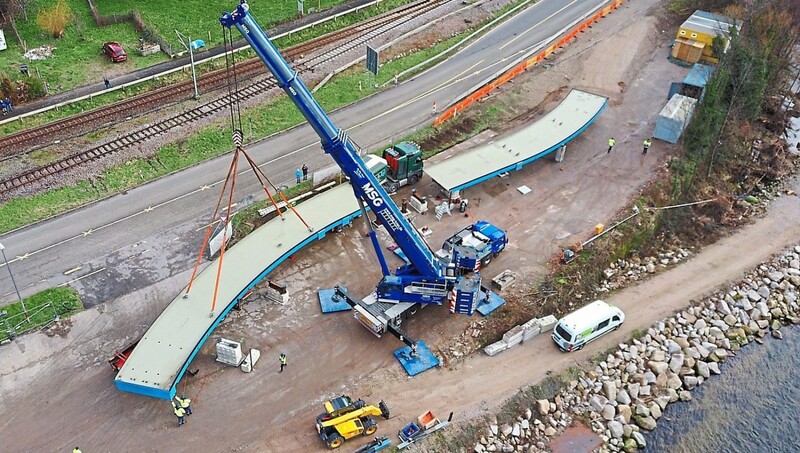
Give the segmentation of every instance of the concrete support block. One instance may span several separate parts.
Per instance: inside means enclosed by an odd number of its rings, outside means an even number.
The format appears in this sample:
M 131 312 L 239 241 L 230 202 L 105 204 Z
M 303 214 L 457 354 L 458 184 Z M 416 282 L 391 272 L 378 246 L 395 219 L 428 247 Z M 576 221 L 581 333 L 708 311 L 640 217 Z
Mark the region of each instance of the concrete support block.
M 495 343 L 489 345 L 484 348 L 484 352 L 489 356 L 493 356 L 507 349 L 508 347 L 507 343 L 501 340 Z
M 546 332 L 552 330 L 557 322 L 557 319 L 553 315 L 549 315 L 543 318 L 539 318 L 538 323 L 540 327 L 540 332 Z

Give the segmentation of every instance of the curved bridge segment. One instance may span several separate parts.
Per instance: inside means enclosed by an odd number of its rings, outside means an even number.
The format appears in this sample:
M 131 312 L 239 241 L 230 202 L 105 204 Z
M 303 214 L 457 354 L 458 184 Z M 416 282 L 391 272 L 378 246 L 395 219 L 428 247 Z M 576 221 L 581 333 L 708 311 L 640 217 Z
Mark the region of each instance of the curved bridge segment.
M 554 151 L 572 140 L 592 123 L 606 106 L 608 98 L 579 90 L 572 90 L 568 95 L 557 107 L 535 123 L 510 135 L 459 154 L 425 169 L 426 173 L 438 184 L 447 191 L 452 192 L 464 189 L 506 172 L 520 170 L 523 166 L 540 158 Z
M 217 259 L 196 276 L 190 294 L 185 299 L 183 290 L 162 313 L 144 335 L 115 378 L 115 385 L 119 390 L 167 400 L 175 395 L 177 385 L 191 362 L 213 331 L 238 301 L 264 277 L 286 259 L 312 241 L 324 237 L 327 232 L 341 225 L 349 224 L 354 217 L 360 216 L 359 207 L 349 184 L 343 184 L 297 205 L 296 209 L 314 230 L 310 233 L 296 216 L 288 215 L 272 219 L 225 252 L 225 263 L 219 283 L 216 309 L 212 314 L 211 309 L 218 264 Z

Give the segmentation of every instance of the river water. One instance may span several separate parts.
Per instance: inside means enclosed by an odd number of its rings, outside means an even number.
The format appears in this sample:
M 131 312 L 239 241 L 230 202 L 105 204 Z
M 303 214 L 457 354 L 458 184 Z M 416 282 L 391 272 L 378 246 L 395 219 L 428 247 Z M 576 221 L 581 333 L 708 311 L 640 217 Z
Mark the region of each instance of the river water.
M 768 336 L 764 345 L 752 344 L 746 346 L 721 366 L 722 375 L 712 377 L 692 392 L 693 401 L 679 402 L 668 405 L 655 430 L 646 436 L 647 452 L 703 453 L 710 452 L 800 452 L 800 327 L 783 327 L 784 340 L 776 340 Z

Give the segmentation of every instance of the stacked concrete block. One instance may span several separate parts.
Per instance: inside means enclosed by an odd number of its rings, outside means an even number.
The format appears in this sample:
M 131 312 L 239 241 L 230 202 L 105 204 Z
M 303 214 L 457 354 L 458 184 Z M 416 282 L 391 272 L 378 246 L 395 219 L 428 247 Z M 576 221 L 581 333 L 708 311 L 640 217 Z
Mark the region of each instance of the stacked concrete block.
M 553 315 L 549 315 L 543 318 L 539 318 L 538 323 L 540 327 L 540 332 L 546 332 L 552 330 L 557 322 L 557 319 Z
M 521 325 L 517 325 L 503 335 L 503 341 L 507 344 L 509 348 L 521 343 L 523 340 L 524 329 Z
M 507 349 L 509 344 L 502 340 L 495 343 L 489 345 L 484 348 L 484 352 L 489 356 L 493 356 Z
M 523 335 L 522 339 L 523 343 L 530 340 L 535 337 L 540 333 L 541 329 L 538 318 L 534 318 L 522 325 L 523 329 Z

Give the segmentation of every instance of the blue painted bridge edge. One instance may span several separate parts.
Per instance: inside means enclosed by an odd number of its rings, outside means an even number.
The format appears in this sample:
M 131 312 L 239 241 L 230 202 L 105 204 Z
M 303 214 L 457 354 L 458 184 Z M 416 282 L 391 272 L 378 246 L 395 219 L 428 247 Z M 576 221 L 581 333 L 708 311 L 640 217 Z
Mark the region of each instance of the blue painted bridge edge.
M 115 380 L 115 384 L 118 390 L 166 400 L 172 399 L 176 393 L 178 384 L 186 372 L 190 364 L 216 328 L 225 318 L 230 311 L 243 296 L 279 265 L 292 255 L 313 241 L 324 238 L 327 233 L 340 226 L 345 226 L 351 223 L 353 219 L 361 216 L 361 211 L 357 210 L 319 230 L 283 254 L 266 268 L 244 288 L 238 294 L 220 313 L 216 319 L 203 336 L 185 362 L 168 391 L 150 387 Z
M 557 144 L 526 159 L 496 171 L 472 180 L 451 189 L 451 191 L 456 191 L 465 189 L 497 176 L 503 173 L 521 170 L 522 167 L 534 161 L 551 153 L 572 140 L 594 122 L 607 105 L 608 99 L 603 102 L 601 107 L 593 117 L 588 120 L 585 124 L 569 136 Z

